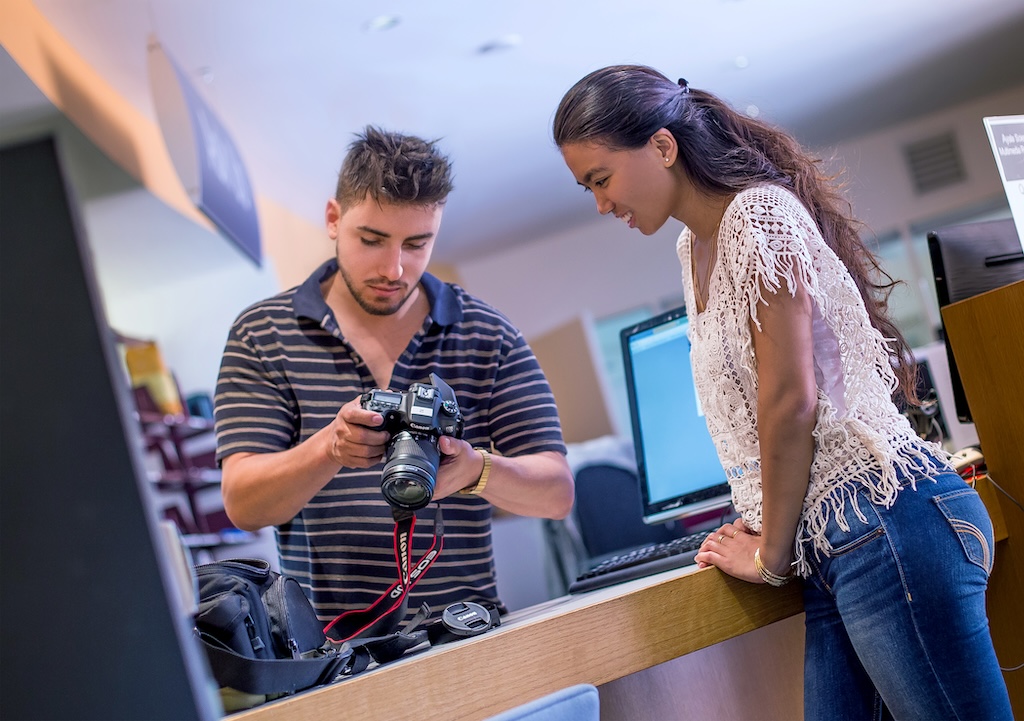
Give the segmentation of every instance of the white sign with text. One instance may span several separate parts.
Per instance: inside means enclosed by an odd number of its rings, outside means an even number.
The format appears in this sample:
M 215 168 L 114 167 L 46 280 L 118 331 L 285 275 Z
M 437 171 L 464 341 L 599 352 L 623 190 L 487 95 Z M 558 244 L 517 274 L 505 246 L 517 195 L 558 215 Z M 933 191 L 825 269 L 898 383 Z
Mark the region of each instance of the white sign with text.
M 1007 197 L 1019 239 L 1024 253 L 1024 115 L 985 117 L 984 122 Z

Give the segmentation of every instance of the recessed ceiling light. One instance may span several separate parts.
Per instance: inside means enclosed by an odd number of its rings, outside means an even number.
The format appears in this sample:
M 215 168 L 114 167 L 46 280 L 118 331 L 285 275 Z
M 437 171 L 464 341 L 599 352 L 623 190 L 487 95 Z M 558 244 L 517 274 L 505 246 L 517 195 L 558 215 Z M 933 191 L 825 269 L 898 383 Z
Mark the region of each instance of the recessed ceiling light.
M 747 57 L 743 55 L 738 55 L 734 60 L 735 66 L 740 69 L 744 69 L 748 67 L 749 61 Z
M 509 33 L 482 45 L 478 48 L 477 52 L 482 54 L 511 49 L 522 44 L 524 38 L 520 35 L 515 33 Z
M 759 107 L 753 104 L 751 104 L 746 107 L 746 113 L 749 117 L 753 118 L 757 118 L 760 113 Z
M 392 29 L 400 23 L 400 16 L 392 14 L 388 15 L 379 15 L 370 20 L 366 25 L 366 29 L 372 31 L 384 31 Z

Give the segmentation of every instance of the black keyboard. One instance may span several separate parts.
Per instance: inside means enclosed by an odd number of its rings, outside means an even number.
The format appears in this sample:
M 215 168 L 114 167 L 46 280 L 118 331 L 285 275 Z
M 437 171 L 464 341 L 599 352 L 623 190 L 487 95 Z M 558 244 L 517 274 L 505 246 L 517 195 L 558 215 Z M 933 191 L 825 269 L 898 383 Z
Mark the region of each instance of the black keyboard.
M 580 575 L 569 587 L 569 593 L 574 594 L 601 588 L 668 570 L 693 564 L 695 556 L 700 546 L 709 534 L 706 530 L 669 541 L 641 547 L 619 555 L 613 556 Z

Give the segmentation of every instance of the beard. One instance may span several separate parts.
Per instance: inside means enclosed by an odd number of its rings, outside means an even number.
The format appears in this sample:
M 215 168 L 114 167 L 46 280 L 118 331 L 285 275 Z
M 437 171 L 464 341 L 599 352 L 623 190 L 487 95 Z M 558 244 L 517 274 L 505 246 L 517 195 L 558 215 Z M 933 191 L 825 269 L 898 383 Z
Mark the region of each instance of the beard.
M 386 283 L 393 287 L 399 287 L 404 289 L 403 295 L 395 301 L 375 301 L 369 297 L 369 292 L 364 289 L 357 287 L 355 282 L 338 259 L 338 272 L 353 298 L 365 313 L 376 316 L 386 316 L 396 314 L 409 299 L 415 286 L 411 289 L 404 283 L 391 283 L 381 278 L 381 284 Z

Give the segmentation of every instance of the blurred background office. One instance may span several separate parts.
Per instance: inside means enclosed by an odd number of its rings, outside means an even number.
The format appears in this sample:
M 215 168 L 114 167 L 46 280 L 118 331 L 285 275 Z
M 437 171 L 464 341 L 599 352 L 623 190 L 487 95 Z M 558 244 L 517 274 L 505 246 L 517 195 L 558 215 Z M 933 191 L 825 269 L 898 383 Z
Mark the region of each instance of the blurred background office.
M 892 298 L 897 322 L 941 386 L 945 382 L 939 316 L 925 235 L 950 223 L 1009 217 L 1009 209 L 981 118 L 1024 113 L 1024 5 L 1013 0 L 880 0 L 835 4 L 798 0 L 713 0 L 700 4 L 658 1 L 479 4 L 450 0 L 428 3 L 273 2 L 265 0 L 4 0 L 0 13 L 0 144 L 56 132 L 81 208 L 109 322 L 127 347 L 151 342 L 188 411 L 202 419 L 230 322 L 245 305 L 296 284 L 334 251 L 323 230 L 323 210 L 350 136 L 368 123 L 438 139 L 454 160 L 456 180 L 430 270 L 500 307 L 523 330 L 552 380 L 570 444 L 613 438 L 628 444 L 629 427 L 618 340 L 619 329 L 682 302 L 673 223 L 649 239 L 598 213 L 567 172 L 550 138 L 550 119 L 563 92 L 589 70 L 612 63 L 644 63 L 717 93 L 743 111 L 784 127 L 822 155 L 830 169 L 848 168 L 849 196 L 890 274 L 906 282 Z M 259 263 L 232 243 L 196 205 L 174 167 L 160 126 L 149 69 L 154 47 L 166 52 L 233 139 L 252 188 L 261 246 Z M 504 517 L 495 526 L 500 582 L 508 606 L 518 608 L 545 599 L 551 590 L 535 569 L 546 543 L 535 520 Z M 185 439 L 166 430 L 147 447 L 157 476 L 176 462 L 204 467 L 210 437 L 199 432 Z M 192 531 L 221 530 L 214 478 L 207 494 L 164 509 Z M 960 448 L 977 440 L 971 427 L 945 408 L 946 445 Z

